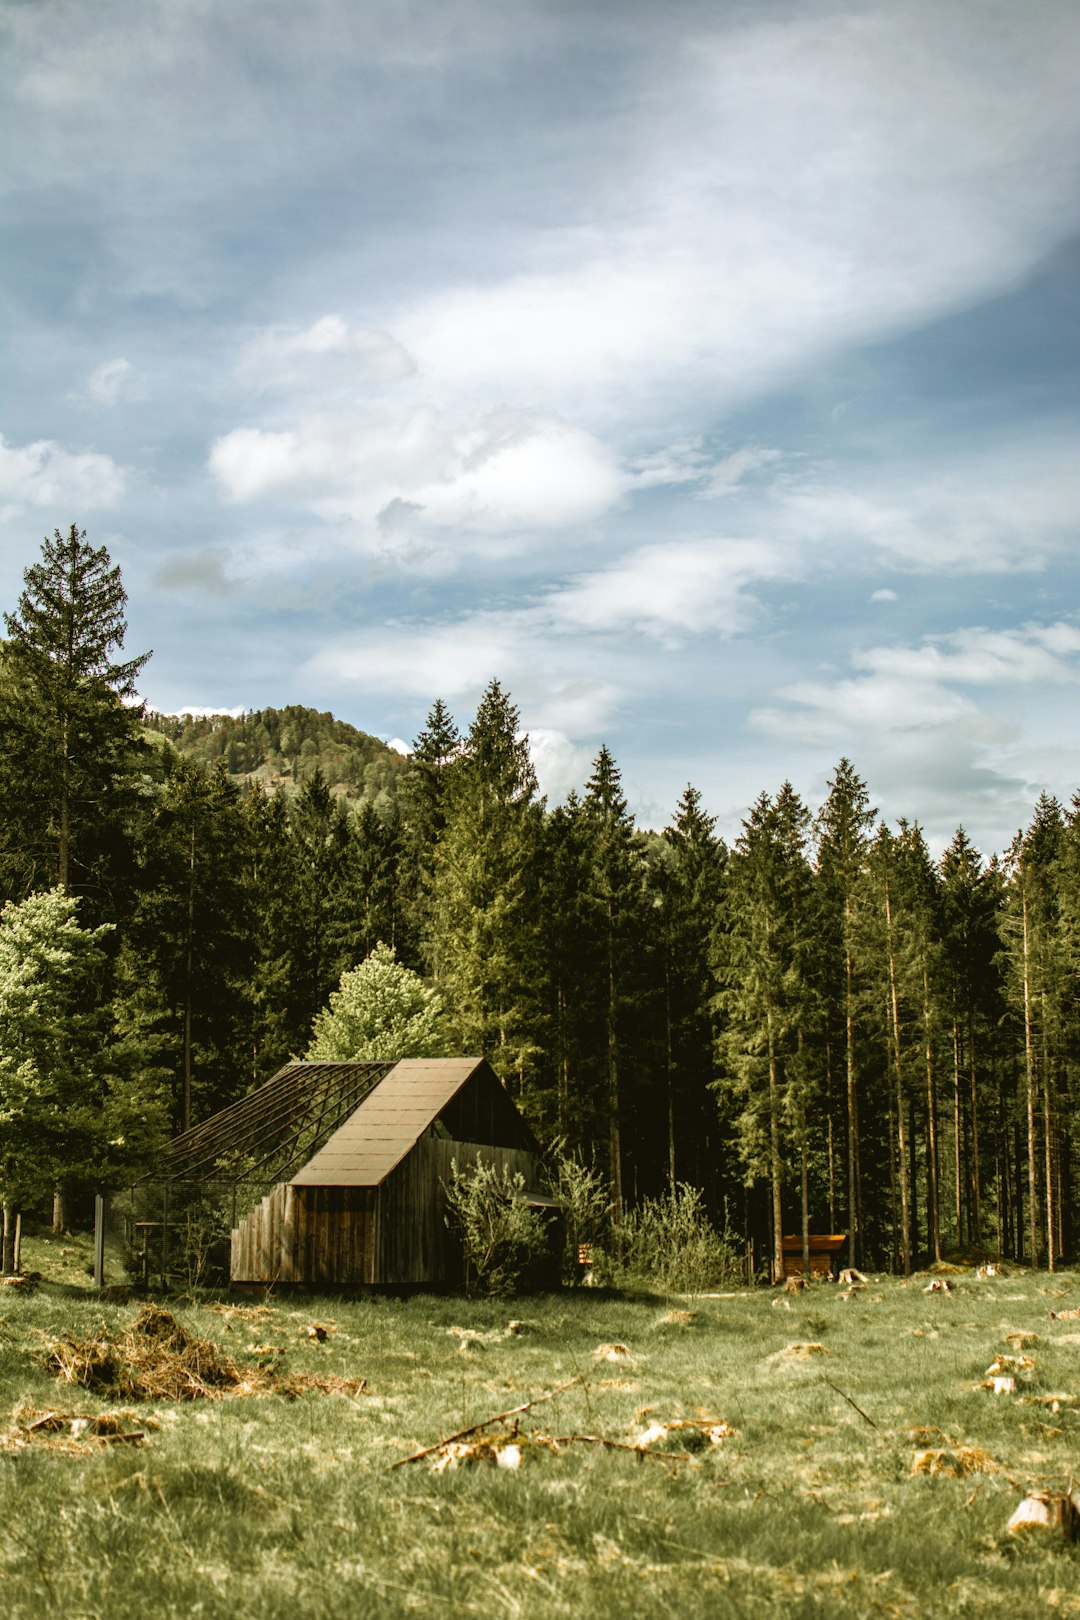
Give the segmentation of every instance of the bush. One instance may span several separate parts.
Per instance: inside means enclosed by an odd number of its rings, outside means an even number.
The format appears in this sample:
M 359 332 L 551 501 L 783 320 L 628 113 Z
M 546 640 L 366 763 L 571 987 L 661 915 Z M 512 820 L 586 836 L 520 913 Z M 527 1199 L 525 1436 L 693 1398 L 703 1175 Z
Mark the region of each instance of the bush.
M 469 1290 L 505 1295 L 515 1291 L 548 1250 L 547 1226 L 542 1216 L 525 1202 L 525 1176 L 510 1172 L 504 1167 L 498 1169 L 478 1156 L 474 1164 L 461 1169 L 455 1158 L 451 1162 L 451 1181 L 445 1188 L 448 1204 L 447 1225 L 460 1231 L 464 1249 Z
M 693 1294 L 741 1278 L 741 1260 L 726 1237 L 717 1231 L 706 1214 L 701 1190 L 679 1182 L 667 1194 L 645 1201 L 614 1226 L 609 1260 L 615 1274 L 668 1291 Z
M 556 1151 L 552 1157 L 548 1180 L 551 1194 L 561 1204 L 565 1225 L 565 1237 L 563 1259 L 563 1276 L 565 1281 L 576 1281 L 579 1275 L 579 1253 L 582 1247 L 598 1250 L 608 1247 L 612 1209 L 608 1184 L 604 1175 L 575 1158 Z

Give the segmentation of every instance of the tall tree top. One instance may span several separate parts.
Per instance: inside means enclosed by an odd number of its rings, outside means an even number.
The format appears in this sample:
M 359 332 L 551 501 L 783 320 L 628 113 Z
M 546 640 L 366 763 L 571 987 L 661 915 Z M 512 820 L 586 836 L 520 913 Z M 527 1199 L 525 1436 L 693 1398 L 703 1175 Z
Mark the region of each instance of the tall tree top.
M 829 783 L 829 794 L 817 817 L 818 866 L 822 875 L 846 890 L 854 883 L 877 812 L 870 804 L 866 785 L 847 758 L 842 756 Z
M 452 758 L 460 745 L 460 733 L 452 714 L 440 697 L 434 703 L 427 717 L 426 724 L 415 739 L 412 752 L 415 759 L 428 764 L 443 764 Z
M 616 823 L 629 823 L 631 819 L 625 797 L 622 792 L 621 773 L 606 745 L 602 745 L 593 766 L 593 771 L 586 785 L 584 803 L 587 811 L 605 821 Z
M 106 548 L 93 548 L 74 522 L 65 537 L 57 530 L 44 540 L 41 560 L 27 568 L 16 613 L 3 615 L 12 651 L 33 667 L 40 678 L 49 673 L 67 687 L 90 679 L 107 685 L 119 699 L 134 696 L 136 676 L 151 656 L 149 652 L 125 661 L 114 661 L 111 654 L 122 647 L 128 624 L 124 616 L 127 598 L 118 565 L 112 565 Z
M 467 739 L 467 755 L 471 771 L 484 786 L 506 803 L 531 800 L 537 791 L 537 781 L 531 759 L 528 736 L 519 732 L 520 713 L 497 679 L 493 679 L 483 694 Z

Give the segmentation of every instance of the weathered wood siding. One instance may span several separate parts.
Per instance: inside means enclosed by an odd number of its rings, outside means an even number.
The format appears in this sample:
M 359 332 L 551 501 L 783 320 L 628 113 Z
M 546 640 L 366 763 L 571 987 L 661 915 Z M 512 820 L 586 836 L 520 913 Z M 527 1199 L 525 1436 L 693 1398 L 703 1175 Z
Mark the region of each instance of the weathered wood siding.
M 480 1158 L 513 1174 L 521 1172 L 529 1190 L 537 1187 L 537 1155 L 531 1150 L 425 1137 L 421 1139 L 379 1188 L 276 1186 L 231 1234 L 230 1278 L 234 1282 L 278 1283 L 337 1288 L 370 1285 L 456 1285 L 465 1279 L 460 1240 L 446 1224 L 446 1193 L 453 1159 L 463 1168 Z
M 475 1162 L 478 1155 L 486 1162 L 524 1176 L 528 1189 L 537 1186 L 537 1154 L 520 1148 L 498 1147 L 473 1141 L 452 1141 L 427 1137 L 418 1142 L 377 1191 L 375 1281 L 386 1284 L 458 1284 L 464 1281 L 464 1265 L 459 1237 L 447 1227 L 445 1186 L 450 1182 L 452 1159 L 462 1168 Z
M 298 1188 L 279 1183 L 231 1234 L 230 1278 L 233 1282 L 296 1283 L 318 1286 L 349 1286 L 372 1281 L 374 1254 L 374 1191 L 366 1188 Z

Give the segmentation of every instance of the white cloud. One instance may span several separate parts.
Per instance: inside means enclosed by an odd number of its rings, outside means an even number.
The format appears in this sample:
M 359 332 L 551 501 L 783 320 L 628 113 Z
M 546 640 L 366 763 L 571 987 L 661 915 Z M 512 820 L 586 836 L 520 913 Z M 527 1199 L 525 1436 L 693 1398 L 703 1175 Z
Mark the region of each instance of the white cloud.
M 447 287 L 400 309 L 393 325 L 426 375 L 441 383 L 565 406 L 569 397 L 605 413 L 669 388 L 720 409 L 838 343 L 891 333 L 1009 286 L 1073 229 L 1078 191 L 1070 155 L 1080 137 L 1080 113 L 1065 65 L 1080 45 L 1080 18 L 1043 5 L 1031 19 L 996 8 L 992 27 L 977 12 L 916 3 L 871 13 L 834 12 L 709 26 L 707 18 L 656 59 L 656 83 L 643 85 L 622 163 L 592 177 L 594 229 L 546 227 L 521 248 L 526 269 Z
M 919 644 L 855 650 L 850 661 L 856 673 L 836 680 L 804 680 L 781 687 L 774 703 L 754 710 L 748 718 L 752 729 L 819 757 L 849 754 L 887 804 L 888 815 L 916 814 L 933 828 L 938 847 L 959 819 L 988 850 L 1003 826 L 1018 825 L 1029 816 L 1031 801 L 1044 786 L 1058 792 L 1080 772 L 1080 747 L 1069 739 L 1075 684 L 1080 678 L 1080 629 L 1064 620 L 1050 625 L 1030 624 L 1002 632 L 976 627 L 924 639 Z
M 180 705 L 175 709 L 168 712 L 169 717 L 182 718 L 186 716 L 195 719 L 221 717 L 228 717 L 241 720 L 247 711 L 243 705 L 234 707 L 198 705 Z
M 88 403 L 108 409 L 113 408 L 123 400 L 135 401 L 144 397 L 145 389 L 131 362 L 123 357 L 117 357 L 101 363 L 91 372 L 87 380 L 83 397 Z
M 401 344 L 385 331 L 355 327 L 338 313 L 325 315 L 305 329 L 269 328 L 248 341 L 235 364 L 237 376 L 244 384 L 258 391 L 282 391 L 292 394 L 335 386 L 379 385 L 396 383 L 413 374 L 416 364 Z
M 101 510 L 113 507 L 122 499 L 125 488 L 125 473 L 109 456 L 90 451 L 71 452 L 53 440 L 39 440 L 21 447 L 7 445 L 0 435 L 0 511 L 6 520 L 29 508 L 49 509 L 70 520 L 87 510 Z
M 890 588 L 885 587 L 876 590 L 871 594 L 869 600 L 873 603 L 891 603 L 899 600 L 899 596 L 897 592 Z
M 563 800 L 571 789 L 580 790 L 588 775 L 592 757 L 591 750 L 574 742 L 564 731 L 535 725 L 528 730 L 530 751 L 541 792 L 553 803 Z
M 500 536 L 590 523 L 618 501 L 625 485 L 616 461 L 596 438 L 554 417 L 537 413 L 502 411 L 464 418 L 420 407 L 398 414 L 314 414 L 281 432 L 243 426 L 215 441 L 208 464 L 225 498 L 239 505 L 270 496 L 288 496 L 326 517 L 356 519 L 361 543 L 377 549 L 378 539 L 420 530 L 426 538 L 455 530 L 460 542 L 468 535 Z
M 791 564 L 769 543 L 735 539 L 668 542 L 643 547 L 614 563 L 585 574 L 550 593 L 545 606 L 555 621 L 570 630 L 646 634 L 664 640 L 708 632 L 731 635 L 749 627 L 760 611 L 749 589 L 757 582 L 792 577 Z

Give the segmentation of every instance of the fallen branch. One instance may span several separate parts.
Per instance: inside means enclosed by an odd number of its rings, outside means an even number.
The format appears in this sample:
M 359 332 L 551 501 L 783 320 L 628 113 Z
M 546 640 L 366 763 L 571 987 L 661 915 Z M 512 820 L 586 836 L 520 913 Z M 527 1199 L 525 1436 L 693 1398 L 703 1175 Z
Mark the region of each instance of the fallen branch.
M 577 1385 L 585 1385 L 580 1375 L 558 1386 L 553 1390 L 509 1410 L 501 1412 L 443 1438 L 437 1442 L 389 1465 L 391 1470 L 423 1459 L 451 1444 L 460 1441 L 493 1425 L 526 1412 Z
M 823 1381 L 838 1394 L 872 1427 L 880 1433 L 879 1427 L 869 1415 L 848 1395 L 826 1376 L 823 1375 Z

